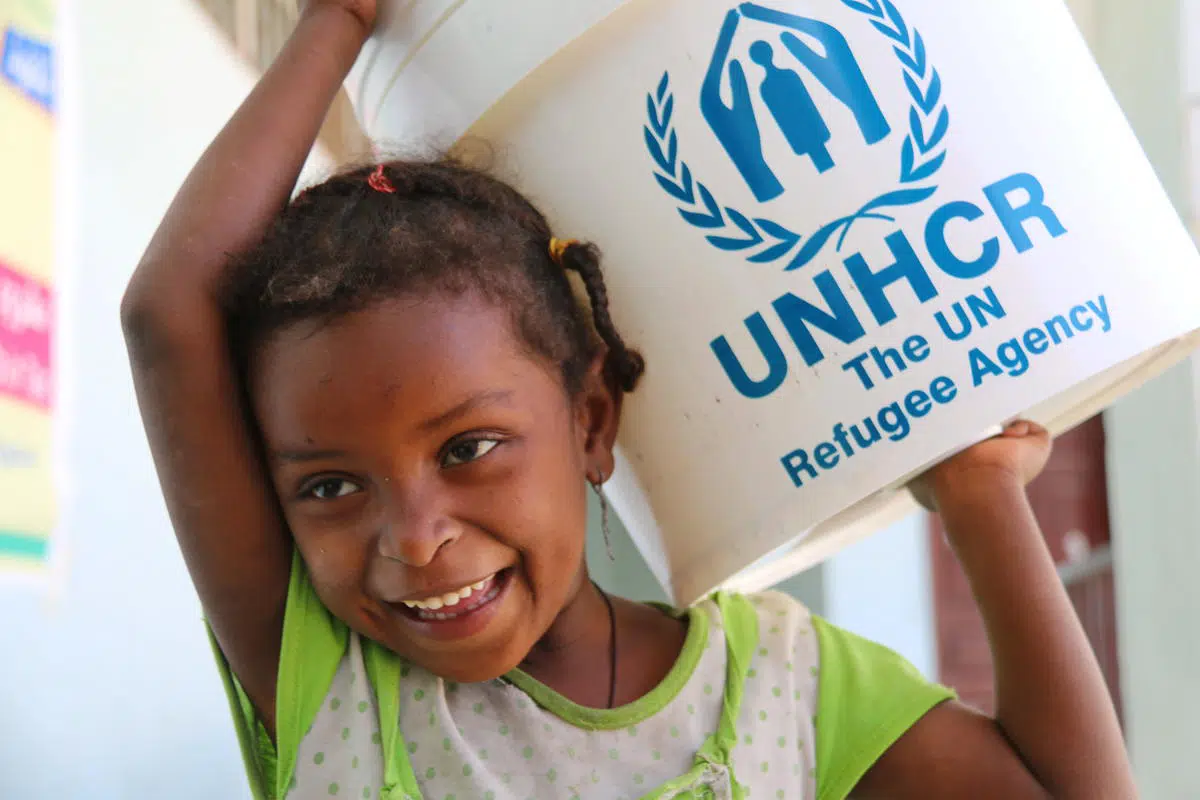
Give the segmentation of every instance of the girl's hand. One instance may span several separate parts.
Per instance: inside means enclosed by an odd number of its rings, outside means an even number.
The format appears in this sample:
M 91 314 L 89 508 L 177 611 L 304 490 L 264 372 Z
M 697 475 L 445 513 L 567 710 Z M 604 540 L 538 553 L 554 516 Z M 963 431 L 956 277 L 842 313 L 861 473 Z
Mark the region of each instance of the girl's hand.
M 377 0 L 302 0 L 302 11 L 310 11 L 321 6 L 333 6 L 343 8 L 359 20 L 368 32 L 374 29 L 377 18 Z
M 1011 424 L 998 436 L 975 445 L 932 468 L 913 483 L 912 490 L 916 498 L 929 510 L 937 510 L 955 502 L 960 498 L 986 487 L 1017 488 L 1021 489 L 1038 476 L 1047 463 L 1051 450 L 1051 441 L 1047 431 L 1033 422 L 1018 421 Z

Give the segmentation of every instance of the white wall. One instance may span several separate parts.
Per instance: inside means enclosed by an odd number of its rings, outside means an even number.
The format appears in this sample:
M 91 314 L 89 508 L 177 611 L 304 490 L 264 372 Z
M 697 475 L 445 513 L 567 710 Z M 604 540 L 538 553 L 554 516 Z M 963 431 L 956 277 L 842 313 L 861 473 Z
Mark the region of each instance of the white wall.
M 931 679 L 937 679 L 937 646 L 932 591 L 928 517 L 920 512 L 849 548 L 827 563 L 824 568 L 825 615 L 831 622 L 893 649 L 908 659 L 922 674 Z
M 118 302 L 128 277 L 172 195 L 199 153 L 251 86 L 251 78 L 189 0 L 80 0 L 61 3 L 67 60 L 63 106 L 64 203 L 62 264 L 65 367 L 63 374 L 66 492 L 62 499 L 62 528 L 70 549 L 65 582 L 54 598 L 15 586 L 0 591 L 0 797 L 16 800 L 140 798 L 236 798 L 248 796 L 224 697 L 203 632 L 199 608 L 170 530 L 137 413 L 118 322 Z
M 1196 721 L 1200 716 L 1200 641 L 1196 621 L 1200 605 L 1200 429 L 1200 394 L 1196 361 L 1173 370 L 1108 412 L 1105 419 L 1109 440 L 1109 470 L 1117 586 L 1118 631 L 1127 733 L 1140 788 L 1146 798 L 1200 798 L 1200 774 L 1193 763 L 1200 744 Z M 1194 67 L 1196 60 L 1181 53 L 1181 3 L 1173 0 L 1134 4 L 1124 0 L 1090 0 L 1097 57 L 1165 186 L 1185 217 L 1196 218 L 1195 198 L 1200 196 L 1200 173 L 1189 174 L 1185 150 L 1185 89 L 1200 89 L 1200 74 L 1185 84 L 1185 63 Z M 1200 19 L 1193 0 L 1184 1 L 1193 52 L 1200 45 L 1195 28 Z

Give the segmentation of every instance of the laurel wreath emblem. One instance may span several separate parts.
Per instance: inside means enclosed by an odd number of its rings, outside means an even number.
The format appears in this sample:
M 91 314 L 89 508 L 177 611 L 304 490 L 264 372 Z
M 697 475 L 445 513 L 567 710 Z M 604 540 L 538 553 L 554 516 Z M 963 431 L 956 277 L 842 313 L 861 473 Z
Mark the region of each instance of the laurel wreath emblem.
M 647 95 L 648 120 L 643 132 L 647 149 L 656 166 L 654 175 L 661 188 L 679 203 L 678 210 L 685 221 L 706 231 L 706 240 L 721 250 L 746 253 L 748 262 L 769 263 L 787 259 L 786 271 L 798 269 L 813 260 L 836 233 L 839 251 L 852 227 L 861 220 L 896 221 L 883 211 L 923 202 L 939 189 L 933 179 L 944 164 L 947 152 L 943 144 L 951 118 L 942 97 L 942 82 L 938 71 L 929 65 L 924 40 L 916 29 L 909 26 L 891 0 L 841 0 L 843 5 L 870 18 L 872 26 L 894 43 L 893 49 L 903 68 L 904 83 L 912 101 L 908 118 L 909 130 L 900 152 L 899 188 L 879 195 L 853 213 L 827 223 L 807 237 L 773 220 L 747 216 L 730 206 L 719 203 L 704 183 L 694 177 L 688 164 L 679 156 L 678 137 L 673 124 L 675 105 L 669 73 L 664 73 L 656 89 Z

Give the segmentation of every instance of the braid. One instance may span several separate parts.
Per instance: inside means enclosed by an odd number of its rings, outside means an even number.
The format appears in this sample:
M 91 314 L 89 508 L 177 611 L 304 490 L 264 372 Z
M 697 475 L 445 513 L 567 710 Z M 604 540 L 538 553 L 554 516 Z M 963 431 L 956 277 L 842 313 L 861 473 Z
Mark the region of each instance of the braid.
M 562 267 L 580 274 L 590 302 L 595 330 L 607 347 L 606 368 L 623 392 L 633 392 L 645 370 L 645 362 L 641 354 L 627 346 L 611 319 L 607 290 L 600 266 L 600 251 L 595 245 L 572 242 L 566 246 L 562 253 Z

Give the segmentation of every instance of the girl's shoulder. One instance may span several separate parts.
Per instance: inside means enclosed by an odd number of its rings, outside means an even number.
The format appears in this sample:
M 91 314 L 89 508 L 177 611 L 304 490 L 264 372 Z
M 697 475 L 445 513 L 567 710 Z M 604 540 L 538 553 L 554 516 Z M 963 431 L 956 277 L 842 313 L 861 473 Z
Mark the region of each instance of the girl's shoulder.
M 815 628 L 824 622 L 795 597 L 778 590 L 769 590 L 755 593 L 719 593 L 705 600 L 702 606 L 725 634 L 750 638 L 759 643 L 756 649 L 758 657 L 784 665 L 797 648 L 805 652 L 812 651 L 813 657 L 818 657 L 815 646 Z
M 780 691 L 786 689 L 789 698 L 815 708 L 815 682 L 798 680 L 798 676 L 816 676 L 821 660 L 820 629 L 825 623 L 797 599 L 781 591 L 770 590 L 748 594 L 719 592 L 700 602 L 690 613 L 703 615 L 711 629 L 709 645 L 726 649 L 730 660 L 746 662 L 745 675 L 729 676 L 732 680 L 746 681 L 747 691 L 766 682 Z
M 745 690 L 752 705 L 762 706 L 750 719 L 750 724 L 761 724 L 779 707 L 811 722 L 811 735 L 815 743 L 811 756 L 818 780 L 817 797 L 845 797 L 881 755 L 932 708 L 954 697 L 954 692 L 929 680 L 898 652 L 838 627 L 782 592 L 769 591 L 742 596 L 742 601 L 755 610 L 753 615 L 744 615 L 735 624 L 756 626 L 757 644 Z
M 766 591 L 751 594 L 719 595 L 708 603 L 733 658 L 740 639 L 747 667 L 743 682 L 743 690 L 748 701 L 766 704 L 786 702 L 800 717 L 810 719 L 817 713 L 819 686 L 817 679 L 821 668 L 822 654 L 820 626 L 825 623 L 796 598 L 779 591 Z
M 873 702 L 874 696 L 919 697 L 918 706 L 931 696 L 946 698 L 953 694 L 944 687 L 933 684 L 904 656 L 888 647 L 857 635 L 834 624 L 812 611 L 797 599 L 783 592 L 772 590 L 756 593 L 732 596 L 754 612 L 739 615 L 734 620 L 726 609 L 722 625 L 727 629 L 746 629 L 756 642 L 755 668 L 791 672 L 801 667 L 808 669 L 814 676 L 820 674 L 818 704 L 845 705 L 864 697 Z
M 813 614 L 807 606 L 793 596 L 782 591 L 772 590 L 737 595 L 747 601 L 755 611 L 760 624 L 766 623 L 769 627 L 777 625 L 796 625 L 803 626 L 811 623 Z

